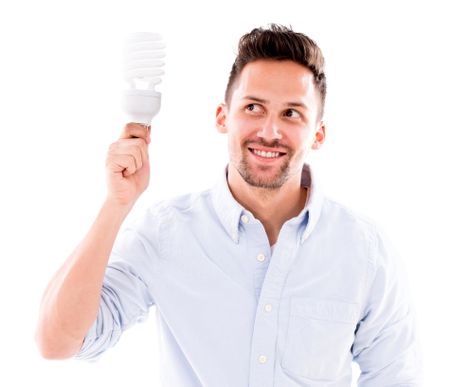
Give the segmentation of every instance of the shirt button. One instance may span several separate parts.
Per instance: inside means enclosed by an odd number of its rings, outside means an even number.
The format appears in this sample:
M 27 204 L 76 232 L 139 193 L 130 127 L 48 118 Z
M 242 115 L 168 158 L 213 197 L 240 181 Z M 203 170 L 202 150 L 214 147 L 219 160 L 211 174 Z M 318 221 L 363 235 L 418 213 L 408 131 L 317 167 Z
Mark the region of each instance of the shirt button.
M 265 255 L 261 253 L 262 254 L 258 254 L 257 259 L 258 261 L 263 262 L 265 259 Z
M 246 215 L 242 215 L 241 218 L 242 222 L 246 224 L 249 222 L 249 217 Z
M 271 312 L 272 310 L 272 305 L 270 304 L 266 304 L 264 308 L 265 311 L 267 312 Z
M 263 364 L 266 363 L 267 359 L 267 357 L 263 355 L 260 355 L 258 359 L 259 363 Z

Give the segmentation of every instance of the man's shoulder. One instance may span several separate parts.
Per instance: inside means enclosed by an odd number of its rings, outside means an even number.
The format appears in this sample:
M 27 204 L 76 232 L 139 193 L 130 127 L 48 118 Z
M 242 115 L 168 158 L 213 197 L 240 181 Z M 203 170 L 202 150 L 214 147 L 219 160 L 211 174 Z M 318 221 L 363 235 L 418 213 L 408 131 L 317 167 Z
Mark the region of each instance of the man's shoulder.
M 147 212 L 155 215 L 164 216 L 176 213 L 180 214 L 192 212 L 204 207 L 209 200 L 212 189 L 211 188 L 198 191 L 194 191 L 170 196 L 166 198 L 158 200 L 153 203 L 147 208 Z
M 166 198 L 153 200 L 153 202 L 141 209 L 136 209 L 134 214 L 126 221 L 126 227 L 137 230 L 150 229 L 148 228 L 156 229 L 171 227 L 176 224 L 180 225 L 184 220 L 189 221 L 200 214 L 208 213 L 208 200 L 211 189 L 207 189 L 202 191 L 196 191 L 173 195 Z
M 378 239 L 383 237 L 385 233 L 381 223 L 375 218 L 367 213 L 333 198 L 324 196 L 320 220 L 334 228 L 339 234 L 344 234 L 351 238 L 356 238 L 362 241 L 364 240 L 372 246 L 376 244 Z
M 374 228 L 378 227 L 377 221 L 372 217 L 366 213 L 362 211 L 358 210 L 354 208 L 349 205 L 339 201 L 333 198 L 325 196 L 323 199 L 322 214 L 327 220 L 333 219 L 339 222 L 353 223 L 362 227 Z
M 324 197 L 321 217 L 322 221 L 332 223 L 339 232 L 347 235 L 351 238 L 357 237 L 360 241 L 364 240 L 369 243 L 371 252 L 382 250 L 396 251 L 384 227 L 379 220 L 360 210 L 357 210 L 348 205 L 329 197 Z

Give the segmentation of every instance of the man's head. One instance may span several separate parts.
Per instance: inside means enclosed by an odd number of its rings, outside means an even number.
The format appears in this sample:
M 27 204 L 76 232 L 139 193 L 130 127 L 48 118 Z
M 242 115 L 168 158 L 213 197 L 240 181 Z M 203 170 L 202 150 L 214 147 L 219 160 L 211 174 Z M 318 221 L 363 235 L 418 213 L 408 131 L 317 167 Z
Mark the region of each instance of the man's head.
M 216 113 L 216 125 L 219 132 L 228 134 L 228 139 L 230 158 L 229 173 L 236 184 L 246 184 L 256 187 L 272 190 L 280 189 L 288 180 L 297 181 L 300 176 L 304 161 L 310 149 L 318 149 L 325 139 L 325 127 L 322 121 L 323 109 L 326 90 L 325 77 L 323 70 L 323 58 L 319 49 L 312 40 L 305 36 L 283 27 L 271 25 L 269 29 L 256 29 L 240 38 L 239 52 L 231 72 L 224 103 L 220 104 Z
M 314 76 L 314 82 L 320 97 L 321 104 L 318 119 L 321 119 L 323 115 L 326 93 L 326 78 L 324 70 L 324 59 L 321 50 L 314 41 L 305 35 L 283 26 L 273 24 L 267 29 L 257 28 L 242 36 L 239 42 L 238 53 L 230 73 L 225 93 L 225 102 L 230 105 L 231 96 L 235 85 L 244 67 L 249 63 L 259 60 L 267 59 L 270 60 L 290 60 L 304 66 L 310 70 Z

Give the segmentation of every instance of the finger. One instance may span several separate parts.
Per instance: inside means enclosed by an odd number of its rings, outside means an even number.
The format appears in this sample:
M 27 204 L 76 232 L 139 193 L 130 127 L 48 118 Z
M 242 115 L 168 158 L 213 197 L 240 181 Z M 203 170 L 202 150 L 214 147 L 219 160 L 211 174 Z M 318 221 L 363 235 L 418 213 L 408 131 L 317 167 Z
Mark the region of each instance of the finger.
M 147 139 L 149 134 L 149 130 L 147 126 L 142 124 L 136 123 L 127 123 L 122 132 L 119 138 L 123 139 L 132 138 L 141 138 L 147 142 L 148 142 Z
M 138 168 L 140 168 L 143 162 L 148 160 L 148 146 L 146 142 L 141 139 L 135 138 L 137 139 L 120 139 L 111 145 L 110 149 L 112 154 L 132 154 L 136 159 Z
M 147 128 L 148 132 L 147 133 L 147 143 L 148 145 L 151 141 L 151 125 L 148 125 Z
M 113 157 L 109 157 L 107 160 L 107 167 L 113 172 L 122 172 L 124 176 L 131 175 L 136 172 L 136 164 L 135 159 L 132 155 L 128 154 L 120 154 Z

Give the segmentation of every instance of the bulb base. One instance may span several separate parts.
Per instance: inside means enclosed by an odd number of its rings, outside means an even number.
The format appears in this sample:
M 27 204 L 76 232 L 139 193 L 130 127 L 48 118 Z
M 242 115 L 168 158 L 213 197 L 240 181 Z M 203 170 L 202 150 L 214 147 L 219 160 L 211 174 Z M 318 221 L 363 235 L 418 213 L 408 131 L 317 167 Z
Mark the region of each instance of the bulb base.
M 134 122 L 149 125 L 154 116 L 159 112 L 161 104 L 161 93 L 153 90 L 138 90 L 133 89 L 124 91 L 122 103 L 123 109 L 127 116 L 128 122 Z

